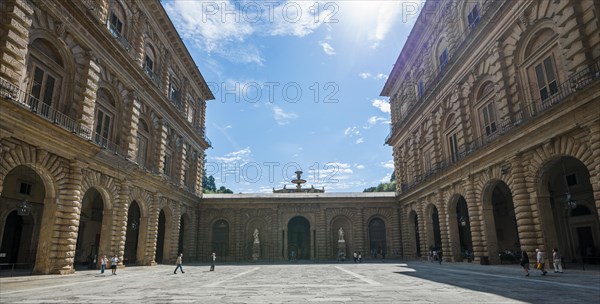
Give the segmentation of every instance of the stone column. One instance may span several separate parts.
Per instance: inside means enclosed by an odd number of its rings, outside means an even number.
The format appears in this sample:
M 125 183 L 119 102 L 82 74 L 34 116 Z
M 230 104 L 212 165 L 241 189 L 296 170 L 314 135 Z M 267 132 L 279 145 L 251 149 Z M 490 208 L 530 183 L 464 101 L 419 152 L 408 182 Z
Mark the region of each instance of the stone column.
M 142 214 L 142 217 L 140 221 L 140 227 L 146 227 L 146 233 L 141 233 L 145 230 L 141 229 L 139 237 L 140 241 L 137 243 L 143 245 L 144 250 L 142 260 L 142 265 L 151 266 L 156 265 L 155 257 L 157 245 L 158 225 L 161 201 L 165 200 L 160 193 L 154 193 L 152 196 L 152 201 L 148 202 L 148 214 L 146 215 Z
M 519 240 L 521 245 L 521 250 L 529 252 L 534 252 L 536 248 L 540 245 L 540 236 L 538 232 L 539 220 L 535 221 L 531 208 L 530 197 L 526 182 L 525 168 L 524 166 L 527 161 L 524 161 L 522 155 L 518 154 L 510 160 L 511 168 L 511 172 L 513 183 L 513 201 L 517 223 Z
M 597 209 L 597 214 L 600 221 L 600 120 L 593 120 L 589 125 L 589 144 L 590 150 L 593 156 L 591 158 L 593 162 L 588 169 L 590 173 L 590 182 L 592 186 L 594 201 L 595 199 L 595 205 Z
M 11 83 L 18 86 L 26 70 L 26 56 L 28 52 L 29 33 L 32 22 L 33 9 L 30 1 L 24 0 L 5 0 L 0 12 L 2 16 L 0 19 L 0 77 L 5 79 Z
M 391 252 L 387 253 L 392 257 L 397 258 L 401 256 L 402 248 L 402 234 L 400 229 L 402 222 L 400 218 L 401 208 L 395 207 L 393 210 L 393 214 L 391 220 L 392 227 L 391 228 L 392 232 L 391 239 Z
M 92 137 L 95 117 L 94 117 L 96 102 L 98 88 L 98 84 L 100 77 L 100 67 L 99 62 L 92 53 L 88 51 L 85 55 L 85 60 L 86 64 L 83 69 L 82 73 L 85 77 L 83 79 L 79 80 L 82 87 L 80 89 L 82 93 L 82 101 L 79 108 L 75 108 L 78 115 L 78 122 L 81 129 L 80 132 L 84 132 L 85 129 L 89 130 L 89 136 Z
M 418 219 L 419 235 L 420 244 L 416 244 L 420 247 L 420 252 L 425 253 L 425 257 L 429 254 L 429 250 L 427 242 L 428 239 L 424 212 L 424 203 L 422 202 L 418 202 L 416 206 L 416 211 Z
M 122 117 L 123 118 L 122 131 L 122 141 L 120 144 L 123 149 L 123 154 L 124 152 L 129 159 L 137 160 L 137 148 L 138 150 L 137 136 L 139 120 L 140 116 L 141 104 L 139 100 L 139 95 L 133 91 L 128 94 L 128 97 L 125 102 L 125 112 Z
M 58 196 L 56 200 L 56 208 L 52 214 L 44 214 L 44 218 L 52 220 L 53 223 L 51 231 L 45 231 L 41 233 L 40 238 L 42 238 L 42 234 L 52 233 L 47 236 L 50 240 L 47 248 L 39 248 L 46 251 L 48 256 L 40 256 L 38 253 L 38 262 L 41 257 L 49 262 L 38 265 L 36 260 L 36 268 L 33 272 L 47 274 L 51 273 L 58 274 L 67 274 L 75 272 L 73 267 L 79 224 L 79 218 L 81 210 L 81 205 L 82 163 L 72 160 L 68 167 L 64 165 L 63 170 L 68 171 L 58 183 Z
M 116 254 L 119 259 L 119 266 L 123 266 L 123 262 L 126 239 L 126 235 L 128 222 L 128 214 L 130 203 L 130 193 L 129 182 L 126 180 L 122 180 L 119 185 L 120 187 L 118 196 L 116 199 L 112 212 L 113 222 L 112 226 L 113 230 L 112 237 L 112 250 L 111 255 Z
M 169 246 L 169 252 L 166 252 L 167 261 L 174 263 L 178 255 L 184 251 L 182 247 L 180 253 L 179 244 L 180 223 L 181 215 L 181 202 L 173 202 L 171 222 L 165 224 L 170 224 L 171 229 L 170 230 L 170 237 L 165 234 L 165 238 L 170 241 Z M 184 258 L 188 255 L 184 254 Z
M 165 159 L 168 132 L 167 127 L 164 121 L 160 120 L 160 121 L 156 127 L 156 130 L 159 132 L 155 138 L 156 150 L 156 158 L 154 158 L 157 167 L 157 171 L 161 173 L 164 172 L 164 157 Z
M 361 252 L 363 257 L 367 256 L 368 254 L 367 250 L 365 236 L 365 232 L 368 226 L 368 225 L 365 221 L 364 214 L 364 210 L 363 208 L 359 208 L 356 215 L 360 224 L 354 232 L 355 236 L 355 240 L 354 240 L 356 248 L 356 250 Z
M 483 201 L 477 201 L 475 190 L 474 175 L 468 175 L 467 182 L 465 185 L 466 193 L 465 201 L 466 200 L 469 217 L 471 238 L 472 238 L 473 254 L 476 260 L 479 260 L 481 256 L 487 255 L 487 247 L 485 241 L 486 238 L 482 208 Z

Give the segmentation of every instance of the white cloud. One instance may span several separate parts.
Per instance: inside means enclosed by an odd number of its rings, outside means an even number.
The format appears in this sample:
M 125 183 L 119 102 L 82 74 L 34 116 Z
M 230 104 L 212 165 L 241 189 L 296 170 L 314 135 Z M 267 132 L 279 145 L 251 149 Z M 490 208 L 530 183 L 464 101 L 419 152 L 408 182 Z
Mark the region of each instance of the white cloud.
M 390 113 L 390 103 L 382 99 L 373 99 L 372 104 L 375 107 L 379 109 L 383 112 L 386 113 Z
M 356 136 L 360 135 L 360 132 L 357 127 L 353 126 L 355 127 L 349 127 L 344 131 L 344 135 L 352 137 L 352 136 Z
M 209 55 L 216 54 L 232 62 L 239 63 L 253 63 L 261 66 L 265 60 L 259 47 L 249 38 L 257 36 L 292 36 L 303 37 L 312 33 L 321 26 L 330 12 L 321 8 L 326 4 L 319 4 L 319 9 L 315 11 L 316 6 L 311 1 L 294 1 L 272 2 L 248 2 L 229 0 L 199 1 L 179 0 L 163 1 L 164 7 L 181 37 L 191 42 Z
M 247 162 L 250 158 L 252 153 L 250 147 L 246 147 L 246 148 L 228 153 L 223 156 L 221 156 L 213 157 L 214 160 L 218 162 L 227 163 L 225 164 L 234 163 L 243 163 Z
M 358 138 L 355 142 L 355 144 L 360 144 L 364 142 L 364 138 L 362 137 L 360 138 Z
M 360 164 L 355 164 L 355 168 L 359 169 L 363 169 L 366 167 L 364 165 Z
M 287 113 L 281 108 L 277 106 L 273 106 L 273 116 L 276 121 L 279 125 L 285 125 L 298 118 L 298 114 L 291 112 L 292 113 Z
M 359 75 L 362 79 L 366 79 L 371 77 L 371 74 L 367 72 L 362 72 L 364 73 L 360 73 Z
M 394 169 L 394 165 L 393 160 L 389 160 L 389 161 L 381 163 L 382 167 L 389 169 Z
M 375 79 L 380 80 L 387 80 L 388 78 L 388 76 L 382 73 L 379 73 L 379 75 L 378 73 L 376 77 L 375 75 Z
M 385 175 L 380 181 L 382 183 L 389 183 L 391 178 L 391 173 L 389 173 Z
M 336 54 L 335 49 L 327 42 L 320 42 L 319 44 L 322 46 L 323 50 L 326 54 L 331 56 Z
M 388 124 L 391 122 L 387 119 L 382 117 L 375 116 L 371 116 L 367 121 L 367 125 L 363 126 L 363 129 L 369 129 L 374 126 L 378 124 L 378 123 L 383 124 Z

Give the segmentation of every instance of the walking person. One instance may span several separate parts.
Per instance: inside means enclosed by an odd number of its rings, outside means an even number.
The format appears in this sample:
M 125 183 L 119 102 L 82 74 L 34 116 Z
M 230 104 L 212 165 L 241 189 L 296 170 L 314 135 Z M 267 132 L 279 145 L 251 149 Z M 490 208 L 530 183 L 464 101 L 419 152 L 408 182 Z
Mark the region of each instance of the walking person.
M 525 276 L 529 276 L 529 263 L 530 263 L 528 255 L 526 251 L 522 251 L 521 255 L 520 264 L 522 267 L 525 273 L 526 273 Z
M 562 258 L 557 248 L 554 248 L 553 251 L 553 260 L 554 272 L 557 273 L 563 273 L 562 260 Z
M 112 275 L 116 275 L 117 267 L 118 261 L 119 263 L 119 258 L 115 255 L 113 255 L 111 259 L 111 265 Z
M 545 269 L 545 253 L 538 249 L 536 249 L 536 268 L 540 270 L 542 273 L 542 275 L 546 275 L 547 273 L 547 271 Z
M 362 253 L 360 252 L 358 252 L 358 262 L 361 263 L 362 263 Z
M 358 255 L 356 251 L 353 252 L 353 257 L 354 263 L 357 263 L 358 257 Z
M 216 258 L 216 253 L 214 252 L 212 252 L 211 257 L 211 266 L 210 271 L 214 271 Z
M 103 256 L 100 260 L 101 264 L 99 265 L 101 266 L 100 271 L 101 275 L 102 273 L 103 275 L 106 268 L 108 260 L 106 256 L 107 255 L 103 255 Z
M 181 271 L 181 273 L 185 273 L 182 268 L 182 262 L 183 252 L 182 254 L 181 252 L 176 261 L 176 267 L 174 271 L 174 274 L 177 274 L 177 270 L 180 269 Z

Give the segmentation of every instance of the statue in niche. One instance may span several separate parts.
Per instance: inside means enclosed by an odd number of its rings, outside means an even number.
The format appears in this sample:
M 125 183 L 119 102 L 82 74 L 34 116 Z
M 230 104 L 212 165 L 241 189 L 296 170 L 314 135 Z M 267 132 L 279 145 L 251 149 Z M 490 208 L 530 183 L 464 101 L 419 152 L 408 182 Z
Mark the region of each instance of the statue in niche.
M 255 228 L 253 235 L 254 237 L 254 243 L 258 243 L 260 242 L 259 239 L 259 232 L 258 228 Z
M 344 241 L 344 231 L 342 227 L 340 227 L 338 231 L 339 241 Z

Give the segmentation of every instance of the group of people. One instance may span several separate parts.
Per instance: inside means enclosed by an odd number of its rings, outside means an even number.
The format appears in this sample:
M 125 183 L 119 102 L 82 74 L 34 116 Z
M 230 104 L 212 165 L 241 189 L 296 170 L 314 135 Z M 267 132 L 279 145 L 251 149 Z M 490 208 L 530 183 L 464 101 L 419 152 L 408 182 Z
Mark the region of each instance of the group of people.
M 362 253 L 360 252 L 354 251 L 353 255 L 353 259 L 355 263 L 362 263 Z
M 116 275 L 117 268 L 118 262 L 121 260 L 115 255 L 113 255 L 110 260 L 111 264 L 110 265 L 112 271 L 112 275 Z M 182 267 L 183 253 L 180 253 L 176 260 L 176 267 L 173 274 L 177 274 L 177 270 L 181 270 L 181 273 L 185 273 Z M 104 256 L 100 260 L 100 274 L 104 274 L 104 272 L 109 261 L 106 255 L 102 255 Z M 216 254 L 215 252 L 211 252 L 211 264 L 210 271 L 214 271 L 215 268 Z
M 536 261 L 535 268 L 541 271 L 541 275 L 546 275 L 547 273 L 545 266 L 545 253 L 537 248 L 536 250 Z M 554 248 L 552 258 L 554 270 L 555 273 L 563 273 L 562 258 L 558 251 L 558 249 Z M 520 265 L 524 268 L 525 276 L 530 276 L 530 261 L 527 252 L 523 251 L 521 255 Z
M 112 275 L 116 275 L 117 267 L 118 262 L 120 261 L 118 257 L 115 255 L 113 255 L 110 260 L 111 262 L 111 267 Z M 104 256 L 100 259 L 100 267 L 101 265 L 100 271 L 101 275 L 102 273 L 103 275 L 109 260 L 106 255 L 102 255 Z

